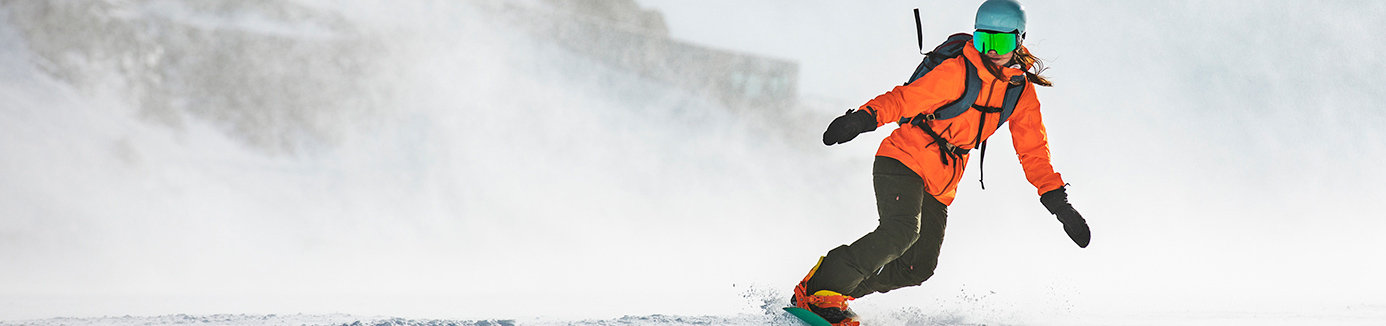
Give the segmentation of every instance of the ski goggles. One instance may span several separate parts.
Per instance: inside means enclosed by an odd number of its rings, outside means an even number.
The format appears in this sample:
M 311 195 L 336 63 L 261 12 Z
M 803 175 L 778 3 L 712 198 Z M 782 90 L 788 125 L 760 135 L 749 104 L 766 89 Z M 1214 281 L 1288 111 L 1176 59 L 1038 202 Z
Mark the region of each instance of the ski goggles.
M 1019 35 L 1014 33 L 1003 33 L 978 30 L 973 33 L 974 39 L 974 45 L 979 52 L 985 54 L 994 51 L 999 55 L 1003 55 L 1011 52 L 1019 47 Z

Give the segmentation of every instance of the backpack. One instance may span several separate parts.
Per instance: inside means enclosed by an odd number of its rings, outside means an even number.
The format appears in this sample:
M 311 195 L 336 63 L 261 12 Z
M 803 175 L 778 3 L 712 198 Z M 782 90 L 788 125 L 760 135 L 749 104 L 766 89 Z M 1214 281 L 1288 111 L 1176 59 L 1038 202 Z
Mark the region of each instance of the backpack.
M 982 87 L 982 82 L 974 65 L 962 53 L 967 43 L 973 36 L 967 33 L 957 33 L 950 36 L 930 52 L 924 53 L 924 57 L 914 72 L 904 84 L 906 86 L 929 73 L 938 65 L 947 60 L 962 56 L 966 70 L 965 90 L 961 96 L 928 114 L 920 114 L 913 117 L 904 117 L 898 123 L 899 125 L 914 124 L 935 139 L 935 143 L 940 149 L 940 158 L 944 165 L 949 165 L 950 159 L 955 161 L 970 151 L 949 143 L 924 123 L 934 120 L 945 120 L 955 118 L 970 109 L 976 109 L 984 113 L 1001 113 L 997 126 L 999 130 L 1013 112 L 1027 84 L 1022 76 L 1011 77 L 1013 82 L 1019 81 L 1019 85 L 1007 85 L 1002 106 L 998 108 L 976 105 L 975 102 Z M 983 114 L 974 145 L 982 151 L 979 160 L 979 181 L 985 190 L 983 165 L 985 160 L 986 141 L 981 140 L 982 129 L 986 124 L 986 115 Z M 914 11 L 917 29 L 917 35 L 920 51 L 923 52 L 922 25 L 917 7 Z
M 1005 98 L 1000 108 L 987 107 L 974 104 L 981 90 L 982 82 L 975 66 L 971 64 L 970 60 L 964 57 L 966 71 L 965 90 L 961 97 L 937 109 L 931 114 L 903 118 L 899 124 L 915 122 L 920 123 L 931 120 L 945 120 L 955 118 L 970 108 L 976 109 L 985 113 L 993 113 L 1000 112 L 1001 116 L 997 124 L 998 128 L 1006 122 L 1013 111 L 1025 87 L 1022 76 L 1013 76 L 1011 81 L 1021 81 L 1020 85 L 1008 85 L 1005 94 Z M 972 39 L 972 35 L 965 33 L 957 33 L 950 36 L 933 50 L 927 53 L 912 75 L 906 81 L 903 85 L 908 85 L 932 71 L 936 66 L 949 59 L 962 56 L 963 48 L 968 41 Z M 922 45 L 922 30 L 920 37 Z

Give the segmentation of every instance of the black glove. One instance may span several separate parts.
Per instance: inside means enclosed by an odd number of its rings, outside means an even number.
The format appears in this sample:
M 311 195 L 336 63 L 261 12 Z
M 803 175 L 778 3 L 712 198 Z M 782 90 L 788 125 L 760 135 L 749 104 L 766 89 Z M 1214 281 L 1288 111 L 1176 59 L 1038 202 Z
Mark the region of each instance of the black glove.
M 1088 246 L 1090 239 L 1090 230 L 1084 219 L 1072 206 L 1067 199 L 1067 195 L 1064 188 L 1060 188 L 1041 195 L 1040 201 L 1052 214 L 1056 215 L 1058 219 L 1063 225 L 1065 231 L 1072 240 L 1081 248 Z
M 830 146 L 847 142 L 853 139 L 861 133 L 875 130 L 877 126 L 876 119 L 872 113 L 866 110 L 848 110 L 845 114 L 837 118 L 832 121 L 823 135 L 823 143 Z

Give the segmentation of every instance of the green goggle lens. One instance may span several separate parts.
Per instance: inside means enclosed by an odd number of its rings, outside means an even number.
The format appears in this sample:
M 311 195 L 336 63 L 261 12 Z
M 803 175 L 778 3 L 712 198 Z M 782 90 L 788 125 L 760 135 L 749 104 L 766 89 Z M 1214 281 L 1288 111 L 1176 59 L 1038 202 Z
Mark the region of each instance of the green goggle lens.
M 1019 44 L 1018 39 L 1018 35 L 1013 33 L 1000 33 L 983 31 L 978 31 L 974 32 L 974 44 L 978 51 L 984 54 L 994 51 L 999 55 L 1007 54 L 1017 49 Z

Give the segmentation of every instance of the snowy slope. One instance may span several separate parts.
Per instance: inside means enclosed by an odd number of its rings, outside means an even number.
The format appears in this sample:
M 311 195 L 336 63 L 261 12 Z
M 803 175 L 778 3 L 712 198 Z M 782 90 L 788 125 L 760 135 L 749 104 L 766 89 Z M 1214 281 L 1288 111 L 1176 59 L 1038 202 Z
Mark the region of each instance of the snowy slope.
M 785 5 L 778 3 L 641 1 L 664 11 L 676 39 L 800 60 L 805 101 L 783 111 L 737 110 L 678 85 L 649 78 L 525 32 L 488 9 L 499 3 L 543 7 L 547 0 L 466 1 L 0 0 L 0 325 L 484 325 L 792 325 L 776 309 L 817 256 L 874 228 L 869 158 L 890 126 L 841 146 L 822 147 L 817 134 L 832 117 L 893 86 L 916 61 L 910 6 L 893 3 Z M 1052 63 L 1059 87 L 1040 90 L 1058 168 L 1073 185 L 1072 199 L 1094 226 L 1094 246 L 1076 250 L 1036 200 L 1000 133 L 987 158 L 987 192 L 977 190 L 975 169 L 967 175 L 952 213 L 939 274 L 923 286 L 856 300 L 853 307 L 876 325 L 1227 325 L 1378 324 L 1386 318 L 1380 214 L 1385 113 L 1376 102 L 1386 91 L 1370 81 L 1383 38 L 1354 36 L 1381 28 L 1382 3 L 1282 3 L 1244 8 L 1231 4 L 1086 2 L 1078 8 L 1035 0 L 1033 48 Z M 965 29 L 972 4 L 946 4 L 929 11 L 933 35 Z M 1287 44 L 1303 51 L 1221 50 L 1208 45 L 1226 42 L 1241 50 Z

